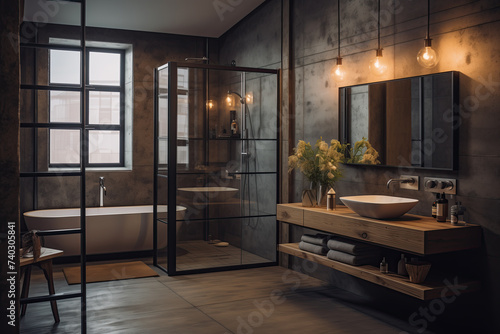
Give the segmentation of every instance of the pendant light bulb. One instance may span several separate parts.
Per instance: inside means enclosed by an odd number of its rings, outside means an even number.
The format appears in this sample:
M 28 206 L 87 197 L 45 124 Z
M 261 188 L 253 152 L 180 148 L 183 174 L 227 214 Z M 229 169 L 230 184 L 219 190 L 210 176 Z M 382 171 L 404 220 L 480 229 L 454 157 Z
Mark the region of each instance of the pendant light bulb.
M 423 48 L 419 50 L 417 56 L 417 60 L 420 65 L 426 68 L 431 68 L 437 65 L 439 58 L 437 53 L 432 47 L 430 35 L 430 0 L 428 0 L 427 5 L 427 35 L 424 41 L 425 43 Z
M 382 49 L 378 49 L 377 51 L 376 49 L 376 57 L 371 60 L 369 66 L 370 71 L 374 74 L 378 76 L 383 75 L 386 71 L 388 67 L 387 64 L 386 60 L 383 56 L 382 51 Z
M 344 80 L 345 76 L 345 71 L 343 66 L 342 65 L 342 59 L 341 57 L 337 57 L 337 65 L 332 69 L 331 74 L 335 79 L 336 81 L 340 81 Z
M 341 36 L 340 31 L 341 33 L 340 18 L 340 0 L 337 3 L 338 7 L 337 8 L 337 20 L 338 28 L 337 26 L 338 42 L 338 55 L 336 59 L 336 65 L 331 71 L 331 76 L 338 82 L 343 81 L 345 77 L 345 70 L 343 66 L 342 65 L 342 59 L 340 50 Z
M 388 67 L 386 60 L 386 59 L 383 58 L 383 48 L 381 48 L 380 33 L 380 0 L 378 0 L 378 21 L 377 26 L 378 24 L 377 30 L 378 36 L 377 41 L 378 39 L 378 47 L 376 51 L 376 57 L 371 60 L 369 64 L 369 70 L 375 75 L 379 76 L 383 75 L 386 71 Z
M 417 60 L 420 65 L 426 68 L 431 68 L 435 66 L 436 66 L 439 61 L 439 58 L 437 52 L 432 48 L 431 43 L 431 39 L 425 39 L 425 44 L 423 48 L 418 52 L 417 56 Z

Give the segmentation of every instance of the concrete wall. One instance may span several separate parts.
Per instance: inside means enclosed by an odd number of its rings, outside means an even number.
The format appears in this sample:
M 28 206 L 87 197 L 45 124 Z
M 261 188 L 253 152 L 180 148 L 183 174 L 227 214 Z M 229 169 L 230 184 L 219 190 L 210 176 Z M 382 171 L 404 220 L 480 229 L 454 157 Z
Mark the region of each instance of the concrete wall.
M 337 5 L 336 1 L 269 0 L 229 33 L 239 41 L 254 40 L 252 45 L 245 44 L 242 48 L 229 48 L 220 59 L 241 59 L 239 66 L 269 66 L 269 59 L 278 59 L 280 55 L 261 51 L 262 44 L 254 36 L 273 36 L 276 21 L 283 20 L 283 87 L 284 115 L 291 115 L 284 122 L 283 157 L 300 138 L 314 143 L 321 135 L 324 139 L 338 138 L 338 87 L 454 70 L 461 72 L 460 87 L 459 170 L 451 172 L 416 170 L 402 168 L 344 167 L 344 178 L 336 184 L 336 190 L 338 195 L 373 194 L 385 194 L 416 198 L 421 201 L 411 212 L 429 216 L 433 195 L 424 191 L 388 190 L 385 185 L 388 179 L 403 174 L 458 178 L 458 193 L 456 198 L 467 207 L 470 222 L 482 225 L 484 233 L 484 246 L 478 251 L 460 255 L 464 260 L 475 265 L 468 273 L 481 277 L 484 291 L 474 295 L 472 302 L 464 296 L 446 311 L 436 322 L 456 321 L 473 304 L 475 311 L 468 318 L 480 319 L 487 331 L 499 321 L 490 316 L 500 312 L 500 288 L 496 282 L 500 281 L 500 225 L 495 209 L 500 203 L 498 174 L 500 170 L 500 134 L 498 130 L 500 115 L 496 107 L 500 101 L 500 37 L 496 32 L 500 27 L 500 9 L 498 1 L 481 0 L 431 1 L 431 34 L 433 45 L 440 55 L 440 62 L 435 68 L 426 69 L 418 65 L 416 57 L 426 35 L 427 10 L 425 1 L 382 1 L 381 18 L 381 42 L 389 67 L 384 76 L 375 76 L 369 72 L 368 65 L 377 47 L 377 2 L 366 0 L 341 1 L 341 52 L 348 76 L 339 84 L 330 76 L 337 54 Z M 399 301 L 398 305 L 409 305 L 407 317 L 417 307 L 410 298 L 405 298 L 335 271 L 317 271 L 317 275 L 343 288 L 369 296 L 391 296 Z M 282 196 L 291 202 L 300 200 L 300 194 L 306 183 L 299 174 L 294 174 L 291 179 L 283 172 L 283 190 L 290 186 L 290 193 Z M 291 240 L 301 237 L 302 230 L 290 229 Z M 436 268 L 452 259 L 434 258 Z M 277 50 L 279 41 L 274 39 L 272 50 Z M 284 16 L 280 17 L 276 9 L 281 6 Z M 462 266 L 455 259 L 456 268 Z
M 219 53 L 219 65 L 229 65 L 234 60 L 237 66 L 277 69 L 281 67 L 281 5 L 279 1 L 273 1 L 257 8 L 242 21 L 218 39 Z M 264 139 L 275 138 L 278 118 L 276 112 L 278 81 L 274 76 L 254 74 L 246 76 L 246 92 L 254 92 L 254 104 L 247 104 L 248 110 L 247 125 L 250 138 Z M 268 259 L 274 260 L 275 250 L 269 246 L 274 244 L 276 233 L 274 220 L 267 218 L 245 220 L 241 225 L 242 243 L 242 249 L 258 255 Z M 244 193 L 248 200 L 258 203 L 250 207 L 251 214 L 275 214 L 275 209 L 271 207 L 276 198 L 276 193 L 272 185 L 276 184 L 275 175 L 271 174 L 242 176 L 242 182 L 248 177 L 246 186 L 240 185 L 245 189 L 249 189 Z M 250 141 L 248 149 L 250 156 L 246 165 L 241 169 L 250 171 L 269 172 L 274 172 L 278 167 L 276 163 L 277 146 L 271 141 Z

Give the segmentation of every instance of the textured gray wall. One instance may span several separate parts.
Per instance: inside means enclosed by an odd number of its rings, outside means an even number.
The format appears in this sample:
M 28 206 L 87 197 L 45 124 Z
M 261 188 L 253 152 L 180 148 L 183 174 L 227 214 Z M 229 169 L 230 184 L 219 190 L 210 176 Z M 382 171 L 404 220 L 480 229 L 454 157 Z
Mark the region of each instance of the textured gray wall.
M 276 69 L 281 67 L 281 1 L 273 1 L 259 7 L 229 31 L 219 38 L 219 64 L 226 65 L 230 64 L 232 60 L 236 60 L 236 65 L 241 66 Z M 254 105 L 248 105 L 249 121 L 248 125 L 250 137 L 263 139 L 276 137 L 277 119 L 276 109 L 278 82 L 274 76 L 247 75 L 246 92 L 254 92 Z M 275 223 L 268 218 L 245 220 L 242 224 L 242 249 L 274 261 L 275 254 L 274 243 L 276 233 Z M 275 202 L 276 194 L 273 186 L 276 182 L 275 175 L 260 175 L 250 176 L 249 185 L 250 191 L 245 193 L 254 204 L 250 206 L 250 212 L 255 215 L 258 209 L 261 214 L 275 214 L 276 210 L 271 204 Z M 248 167 L 250 171 L 272 172 L 276 171 L 276 145 L 271 141 L 260 141 L 255 143 L 250 142 L 249 150 L 251 154 Z
M 417 64 L 416 55 L 425 38 L 427 18 L 426 1 L 382 1 L 381 20 L 381 43 L 389 65 L 387 73 L 379 78 L 368 71 L 369 60 L 374 57 L 377 46 L 377 2 L 368 0 L 341 1 L 341 52 L 348 75 L 339 85 L 330 75 L 337 53 L 337 1 L 271 0 L 239 24 L 243 28 L 233 31 L 239 41 L 254 39 L 254 44 L 236 48 L 227 48 L 220 60 L 241 59 L 239 66 L 269 66 L 269 59 L 279 59 L 279 54 L 270 55 L 261 49 L 262 45 L 255 37 L 264 34 L 274 36 L 274 22 L 282 20 L 276 10 L 283 3 L 283 12 L 291 15 L 283 18 L 283 59 L 292 61 L 290 73 L 284 62 L 283 100 L 290 95 L 293 100 L 284 107 L 292 110 L 290 118 L 283 121 L 291 124 L 290 134 L 283 137 L 284 157 L 288 146 L 288 141 L 295 143 L 300 139 L 313 142 L 322 135 L 324 139 L 338 138 L 338 87 L 454 70 L 461 72 L 460 85 L 459 170 L 452 172 L 417 170 L 402 168 L 344 167 L 344 177 L 335 187 L 340 196 L 360 194 L 385 194 L 416 198 L 421 201 L 411 212 L 429 216 L 433 195 L 424 191 L 388 190 L 384 187 L 388 179 L 403 174 L 458 178 L 458 199 L 468 208 L 470 222 L 482 225 L 484 233 L 484 246 L 470 257 L 463 254 L 464 260 L 474 262 L 475 275 L 481 277 L 483 290 L 479 295 L 479 303 L 474 303 L 487 319 L 485 327 L 499 321 L 489 316 L 500 312 L 500 265 L 500 223 L 495 208 L 499 207 L 500 137 L 500 114 L 497 107 L 500 101 L 500 36 L 496 33 L 500 27 L 500 2 L 490 0 L 431 1 L 431 34 L 433 45 L 441 57 L 439 64 L 434 69 L 425 69 Z M 349 290 L 371 296 L 392 295 L 387 291 L 337 272 L 328 270 L 316 274 Z M 298 173 L 291 180 L 283 173 L 282 183 L 292 185 L 289 202 L 299 201 L 301 192 L 306 183 Z M 462 313 L 466 308 L 465 298 L 454 305 Z M 301 230 L 291 229 L 291 238 L 300 238 Z M 448 260 L 434 259 L 438 265 Z M 277 49 L 279 41 L 275 40 L 273 50 Z M 404 303 L 411 304 L 411 299 L 403 299 Z M 448 316 L 456 310 L 447 310 Z M 285 135 L 289 128 L 283 128 Z

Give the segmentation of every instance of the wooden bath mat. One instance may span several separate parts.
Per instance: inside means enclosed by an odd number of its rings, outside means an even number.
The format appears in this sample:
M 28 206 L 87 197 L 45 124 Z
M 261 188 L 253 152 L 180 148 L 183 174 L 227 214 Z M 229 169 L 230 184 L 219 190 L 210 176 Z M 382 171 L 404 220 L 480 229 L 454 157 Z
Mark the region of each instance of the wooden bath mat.
M 160 276 L 142 261 L 132 261 L 134 262 L 129 262 L 105 264 L 87 266 L 86 275 L 87 283 L 100 282 L 137 278 Z M 75 267 L 62 268 L 68 284 L 79 284 L 81 276 L 80 266 Z

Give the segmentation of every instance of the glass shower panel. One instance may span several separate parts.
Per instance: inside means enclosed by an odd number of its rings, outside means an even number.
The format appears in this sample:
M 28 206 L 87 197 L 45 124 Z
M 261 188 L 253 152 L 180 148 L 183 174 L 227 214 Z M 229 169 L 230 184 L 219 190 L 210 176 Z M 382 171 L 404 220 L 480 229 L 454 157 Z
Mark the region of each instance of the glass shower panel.
M 170 236 L 167 253 L 169 274 L 215 270 L 237 266 L 253 266 L 276 261 L 276 214 L 279 146 L 278 141 L 279 107 L 278 100 L 278 71 L 258 69 L 252 70 L 234 67 L 227 67 L 173 62 L 158 68 L 156 90 L 158 97 L 156 108 L 157 118 L 157 141 L 156 154 L 158 161 L 157 176 L 168 174 L 169 178 L 157 179 L 157 192 L 168 192 L 173 197 L 157 194 L 159 206 L 166 199 L 168 207 L 175 205 L 185 208 L 182 215 L 176 217 L 175 229 L 168 228 L 176 237 Z M 169 131 L 175 132 L 175 138 L 167 136 Z M 263 92 L 264 88 L 275 92 Z M 251 248 L 255 240 L 258 246 Z
M 157 226 L 156 236 L 157 248 L 156 252 L 157 260 L 158 264 L 166 270 L 168 267 L 168 233 L 167 229 L 168 225 L 167 213 L 168 193 L 168 177 L 164 174 L 157 174 L 157 185 L 158 189 L 157 194 L 158 195 L 157 200 L 157 220 L 156 218 Z
M 248 218 L 243 220 L 241 233 L 242 237 L 242 243 L 241 247 L 242 251 L 242 264 L 248 264 L 259 263 L 267 261 L 276 261 L 276 252 L 273 243 L 277 236 L 276 219 L 273 215 L 272 217 L 260 217 Z
M 229 220 L 217 220 L 211 219 L 209 220 L 187 221 L 177 222 L 177 228 L 178 234 L 176 252 L 176 270 L 177 272 L 233 266 L 237 266 L 242 264 L 241 236 L 241 219 Z M 207 240 L 200 236 L 204 233 L 207 233 Z
M 157 71 L 156 82 L 156 126 L 156 153 L 156 170 L 155 181 L 156 201 L 155 205 L 156 215 L 156 220 L 154 229 L 154 233 L 156 244 L 155 254 L 156 260 L 156 265 L 165 270 L 168 270 L 168 219 L 167 215 L 169 187 L 168 176 L 168 103 L 168 83 L 169 75 L 168 68 Z
M 245 109 L 247 134 L 246 138 L 253 139 L 276 139 L 278 130 L 278 114 L 273 112 L 278 96 L 278 82 L 275 76 L 267 74 L 257 73 L 246 73 L 244 79 L 245 85 Z

